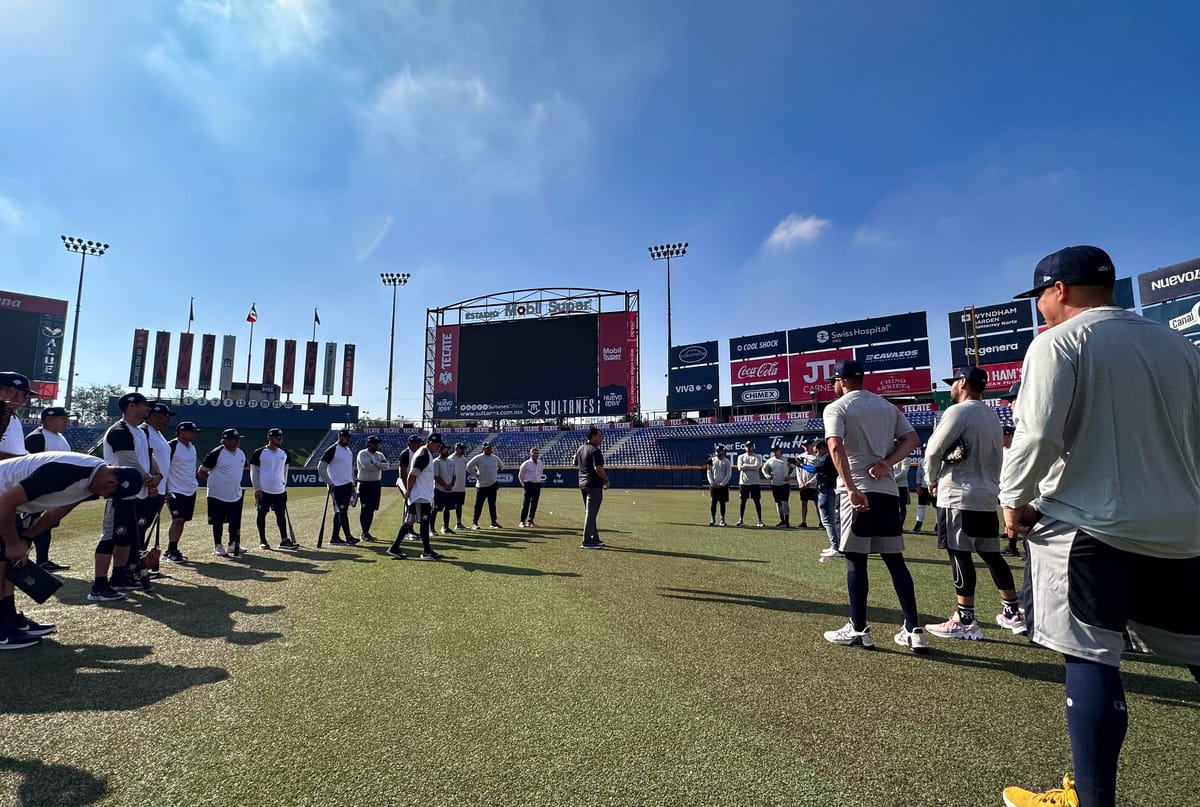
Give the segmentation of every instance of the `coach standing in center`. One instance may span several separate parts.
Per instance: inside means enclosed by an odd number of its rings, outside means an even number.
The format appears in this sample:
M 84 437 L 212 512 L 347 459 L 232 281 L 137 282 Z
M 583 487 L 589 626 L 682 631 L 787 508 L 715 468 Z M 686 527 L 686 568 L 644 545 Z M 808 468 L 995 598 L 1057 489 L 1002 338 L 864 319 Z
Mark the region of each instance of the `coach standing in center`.
M 374 516 L 381 506 L 382 472 L 390 467 L 387 457 L 379 449 L 381 438 L 375 434 L 366 439 L 366 447 L 358 452 L 356 457 L 357 480 L 359 495 L 360 515 L 360 537 L 367 542 L 377 540 L 370 532 Z
M 493 453 L 492 442 L 485 441 L 482 446 L 482 452 L 471 459 L 467 464 L 467 471 L 476 475 L 476 495 L 471 530 L 479 530 L 478 522 L 485 500 L 488 505 L 491 520 L 490 526 L 493 530 L 502 528 L 497 519 L 496 504 L 499 484 L 497 480 L 498 474 L 503 468 L 501 461 Z
M 539 458 L 539 449 L 535 447 L 529 450 L 529 458 L 519 467 L 518 480 L 523 487 L 524 493 L 519 526 L 524 527 L 533 527 L 541 491 L 544 474 L 544 467 Z
M 246 457 L 240 446 L 241 435 L 235 428 L 229 428 L 222 432 L 221 444 L 210 451 L 201 464 L 198 475 L 207 481 L 207 498 L 208 522 L 212 528 L 214 543 L 214 554 L 218 556 L 232 555 L 236 557 L 241 554 L 240 535 L 243 507 L 242 475 L 246 464 Z M 224 523 L 229 523 L 229 551 L 224 548 L 222 532 Z
M 597 526 L 597 516 L 603 500 L 603 491 L 609 487 L 609 478 L 604 467 L 603 454 L 599 446 L 603 439 L 603 434 L 597 427 L 593 426 L 588 429 L 585 441 L 577 451 L 575 463 L 578 470 L 579 484 L 585 509 L 585 521 L 581 549 L 602 549 L 605 545 L 600 539 Z

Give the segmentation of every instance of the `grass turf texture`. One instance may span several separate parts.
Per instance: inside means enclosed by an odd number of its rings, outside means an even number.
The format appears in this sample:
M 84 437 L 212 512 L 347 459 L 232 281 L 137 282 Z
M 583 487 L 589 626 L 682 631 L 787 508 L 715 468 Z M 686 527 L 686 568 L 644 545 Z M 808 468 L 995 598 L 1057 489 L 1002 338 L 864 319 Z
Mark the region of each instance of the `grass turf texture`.
M 83 505 L 55 533 L 52 556 L 73 566 L 59 597 L 39 607 L 18 594 L 18 607 L 38 620 L 58 622 L 59 632 L 39 647 L 0 655 L 4 744 L 0 757 L 0 802 L 27 805 L 140 804 L 273 805 L 995 805 L 1004 785 L 1052 787 L 1069 768 L 1059 657 L 987 624 L 983 643 L 931 639 L 931 653 L 918 658 L 891 643 L 900 615 L 883 564 L 871 561 L 874 653 L 829 645 L 820 634 L 847 621 L 844 563 L 818 564 L 822 532 L 707 527 L 708 500 L 700 491 L 609 491 L 599 519 L 607 551 L 579 550 L 582 510 L 577 490 L 545 490 L 536 529 L 516 530 L 519 491 L 501 491 L 501 522 L 511 527 L 434 538 L 446 562 L 391 561 L 384 543 L 314 550 L 325 493 L 303 488 L 288 494 L 302 552 L 253 552 L 242 560 L 214 558 L 204 519 L 189 524 L 182 546 L 195 565 L 170 567 L 154 591 L 111 606 L 85 603 L 100 506 Z M 1184 669 L 1134 657 L 1123 666 L 1132 722 L 1119 776 L 1125 805 L 1193 803 L 1197 789 L 1195 750 L 1200 743 L 1200 692 Z M 944 619 L 954 602 L 949 569 L 928 534 L 908 537 L 908 553 L 925 622 Z M 373 532 L 393 536 L 402 512 L 395 491 L 389 491 Z M 986 623 L 998 607 L 986 571 L 980 568 L 979 611 Z M 257 547 L 252 510 L 247 506 L 242 543 Z

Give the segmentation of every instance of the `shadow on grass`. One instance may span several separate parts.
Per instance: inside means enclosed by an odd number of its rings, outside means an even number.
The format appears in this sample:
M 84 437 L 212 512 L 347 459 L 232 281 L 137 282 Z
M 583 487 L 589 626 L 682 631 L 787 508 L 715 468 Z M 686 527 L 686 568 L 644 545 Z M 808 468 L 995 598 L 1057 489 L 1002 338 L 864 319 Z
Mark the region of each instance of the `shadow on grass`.
M 578 572 L 549 572 L 526 567 L 519 567 L 494 564 L 477 563 L 468 561 L 446 560 L 446 565 L 457 566 L 467 572 L 483 572 L 487 573 L 517 576 L 544 576 L 567 577 L 580 577 Z
M 228 671 L 219 667 L 199 667 L 169 666 L 154 662 L 128 663 L 151 655 L 150 646 L 110 646 L 90 645 L 66 646 L 47 640 L 37 647 L 6 661 L 6 676 L 13 681 L 30 681 L 35 685 L 0 688 L 0 712 L 16 714 L 35 714 L 68 711 L 130 711 L 151 705 L 195 686 L 211 684 L 228 678 Z
M 840 618 L 847 618 L 849 609 L 848 604 L 841 604 L 788 598 L 714 591 L 676 588 L 662 588 L 659 595 L 666 598 L 698 602 L 755 607 L 768 610 L 787 612 L 824 614 Z M 868 609 L 871 621 L 890 622 L 902 622 L 902 613 L 898 610 L 873 607 Z
M 0 771 L 12 771 L 22 778 L 15 791 L 16 804 L 26 807 L 82 807 L 98 802 L 107 792 L 106 781 L 98 778 L 84 770 L 62 765 L 49 765 L 37 760 L 21 760 L 0 755 Z
M 641 554 L 656 556 L 722 562 L 749 563 L 769 563 L 770 561 L 764 559 L 748 558 L 738 558 L 715 556 L 702 554 L 628 547 L 617 547 L 610 545 L 606 545 L 605 552 L 621 552 Z M 606 530 L 601 530 L 601 538 L 607 538 L 610 533 Z
M 126 599 L 98 607 L 118 608 L 161 623 L 182 635 L 197 638 L 223 638 L 231 644 L 256 645 L 281 637 L 281 633 L 235 631 L 234 614 L 258 615 L 275 613 L 283 609 L 284 605 L 251 605 L 249 599 L 229 593 L 220 587 L 196 584 L 179 584 L 166 577 L 155 582 L 151 592 L 130 592 Z M 86 599 L 90 588 L 88 583 L 70 578 L 59 592 L 59 600 L 69 604 L 90 605 Z

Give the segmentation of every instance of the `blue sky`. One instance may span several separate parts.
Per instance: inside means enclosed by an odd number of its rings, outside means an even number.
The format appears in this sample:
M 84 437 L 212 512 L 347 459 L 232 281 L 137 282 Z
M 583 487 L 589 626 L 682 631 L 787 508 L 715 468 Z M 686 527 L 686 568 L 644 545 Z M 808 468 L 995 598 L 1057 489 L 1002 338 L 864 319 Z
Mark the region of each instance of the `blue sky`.
M 950 369 L 945 314 L 964 305 L 998 303 L 1028 285 L 1035 260 L 1068 243 L 1096 243 L 1110 250 L 1123 277 L 1200 255 L 1200 149 L 1198 12 L 1181 3 L 965 3 L 431 2 L 376 0 L 184 0 L 174 3 L 8 0 L 0 9 L 0 91 L 6 119 L 0 138 L 0 287 L 73 301 L 79 262 L 61 248 L 59 234 L 104 239 L 113 249 L 89 265 L 83 299 L 78 384 L 125 381 L 133 327 L 182 331 L 194 295 L 198 331 L 239 336 L 237 379 L 245 379 L 246 310 L 257 303 L 255 374 L 263 337 L 308 339 L 313 306 L 321 308 L 319 339 L 359 344 L 356 402 L 380 417 L 384 411 L 390 302 L 378 272 L 411 271 L 397 323 L 395 414 L 419 415 L 424 310 L 468 297 L 532 285 L 641 289 L 644 409 L 661 409 L 665 398 L 665 277 L 645 247 L 667 241 L 690 241 L 688 257 L 672 264 L 673 330 L 678 343 L 731 336 L 927 309 L 935 375 Z

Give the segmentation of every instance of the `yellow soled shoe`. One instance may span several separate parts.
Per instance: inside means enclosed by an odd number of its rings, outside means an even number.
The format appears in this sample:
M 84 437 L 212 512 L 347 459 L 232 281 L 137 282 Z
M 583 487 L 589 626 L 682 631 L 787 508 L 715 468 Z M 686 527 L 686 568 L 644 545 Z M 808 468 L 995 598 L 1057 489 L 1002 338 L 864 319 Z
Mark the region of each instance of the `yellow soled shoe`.
M 1003 794 L 1004 802 L 1007 807 L 1079 807 L 1079 799 L 1074 786 L 1074 782 L 1070 776 L 1064 776 L 1062 789 L 1055 788 L 1041 793 L 1034 793 L 1018 787 L 1012 787 L 1006 788 Z

